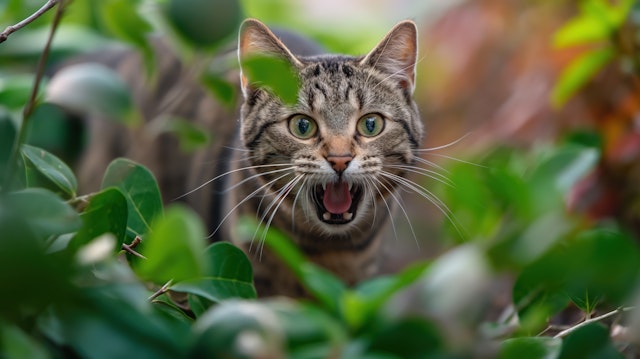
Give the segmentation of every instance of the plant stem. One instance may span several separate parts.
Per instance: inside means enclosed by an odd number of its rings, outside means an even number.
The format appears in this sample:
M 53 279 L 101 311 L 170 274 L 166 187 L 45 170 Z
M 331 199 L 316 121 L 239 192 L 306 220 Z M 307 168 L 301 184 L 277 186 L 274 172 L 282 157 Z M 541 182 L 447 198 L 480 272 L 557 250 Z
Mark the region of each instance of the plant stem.
M 8 162 L 9 169 L 6 175 L 4 186 L 0 190 L 6 190 L 12 187 L 15 176 L 18 156 L 20 149 L 26 138 L 27 128 L 29 120 L 35 109 L 41 80 L 42 80 L 53 39 L 63 15 L 65 7 L 65 0 L 50 0 L 42 8 L 19 24 L 25 23 L 11 32 L 13 32 L 29 23 L 47 11 L 53 6 L 58 5 L 54 16 L 49 34 L 42 52 L 38 61 L 34 82 L 29 98 L 23 110 L 23 116 Z
M 634 310 L 636 307 L 621 307 L 615 310 L 596 317 L 591 318 L 577 324 L 567 329 L 562 331 L 554 336 L 554 338 L 562 338 L 570 334 L 578 329 L 594 322 L 600 321 L 615 315 L 628 311 Z
M 18 23 L 14 25 L 8 26 L 0 35 L 0 43 L 6 41 L 11 34 L 19 30 L 32 22 L 41 16 L 55 6 L 60 0 L 48 0 L 40 9 L 33 14 Z

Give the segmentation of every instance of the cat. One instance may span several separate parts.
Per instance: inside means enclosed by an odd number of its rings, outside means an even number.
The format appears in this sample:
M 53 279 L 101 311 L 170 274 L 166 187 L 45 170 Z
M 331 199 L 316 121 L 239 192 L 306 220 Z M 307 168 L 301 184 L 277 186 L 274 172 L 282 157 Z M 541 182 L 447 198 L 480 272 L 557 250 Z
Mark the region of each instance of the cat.
M 261 231 L 245 239 L 236 230 L 239 218 L 249 216 L 286 234 L 310 260 L 332 272 L 351 286 L 377 273 L 382 239 L 381 232 L 398 201 L 398 188 L 417 189 L 404 175 L 414 171 L 423 134 L 423 125 L 413 97 L 417 56 L 417 27 L 411 20 L 401 21 L 365 56 L 319 54 L 318 47 L 306 41 L 281 41 L 287 36 L 278 36 L 257 19 L 247 19 L 241 24 L 237 49 L 240 66 L 239 82 L 242 98 L 234 110 L 218 104 L 200 85 L 192 69 L 184 66 L 163 42 L 154 43 L 158 57 L 157 71 L 160 75 L 154 85 L 139 80 L 144 60 L 126 50 L 97 56 L 92 59 L 114 68 L 131 87 L 135 103 L 140 107 L 148 130 L 169 116 L 191 119 L 211 133 L 214 144 L 194 153 L 179 152 L 177 140 L 168 134 L 152 135 L 141 130 L 129 130 L 95 118 L 90 119 L 91 144 L 80 165 L 80 183 L 88 190 L 94 189 L 110 158 L 118 156 L 128 157 L 147 165 L 156 175 L 166 201 L 181 196 L 202 216 L 212 232 L 213 240 L 229 240 L 244 250 L 252 261 L 255 286 L 260 296 L 286 295 L 301 296 L 306 292 L 290 272 L 264 245 Z M 270 88 L 252 78 L 244 65 L 246 60 L 254 56 L 265 56 L 280 59 L 290 66 L 298 82 L 297 103 L 287 104 Z

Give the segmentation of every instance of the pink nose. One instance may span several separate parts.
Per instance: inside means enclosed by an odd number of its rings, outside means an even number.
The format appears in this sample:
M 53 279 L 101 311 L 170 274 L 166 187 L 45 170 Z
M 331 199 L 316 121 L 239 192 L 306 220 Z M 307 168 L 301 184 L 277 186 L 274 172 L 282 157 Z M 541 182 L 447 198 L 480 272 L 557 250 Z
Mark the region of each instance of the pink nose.
M 333 156 L 335 155 L 331 155 L 326 158 L 327 160 L 331 165 L 334 170 L 335 171 L 339 174 L 340 174 L 345 171 L 349 164 L 353 159 L 354 158 L 350 155 L 341 155 Z

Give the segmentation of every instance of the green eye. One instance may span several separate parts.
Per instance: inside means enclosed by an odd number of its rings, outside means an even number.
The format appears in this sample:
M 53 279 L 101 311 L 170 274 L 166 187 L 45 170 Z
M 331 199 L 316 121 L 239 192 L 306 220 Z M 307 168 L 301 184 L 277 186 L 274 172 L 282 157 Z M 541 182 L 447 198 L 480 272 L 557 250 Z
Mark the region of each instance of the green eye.
M 376 136 L 380 134 L 384 128 L 384 120 L 380 115 L 376 114 L 369 114 L 362 117 L 358 120 L 357 126 L 357 130 L 360 135 L 367 137 L 372 137 Z
M 317 125 L 315 121 L 309 117 L 302 115 L 294 115 L 289 121 L 289 129 L 292 134 L 297 137 L 301 139 L 308 139 L 312 137 L 316 134 L 317 130 Z

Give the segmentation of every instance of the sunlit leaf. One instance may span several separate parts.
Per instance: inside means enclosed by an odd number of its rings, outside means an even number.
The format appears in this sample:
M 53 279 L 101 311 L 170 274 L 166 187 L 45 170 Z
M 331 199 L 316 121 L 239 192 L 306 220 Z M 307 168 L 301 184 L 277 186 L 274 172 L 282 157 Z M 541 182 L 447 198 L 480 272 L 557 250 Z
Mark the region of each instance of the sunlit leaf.
M 299 80 L 289 63 L 285 60 L 279 57 L 254 55 L 242 60 L 242 65 L 243 76 L 246 76 L 251 86 L 264 87 L 270 89 L 273 93 L 277 97 L 286 104 L 295 104 L 297 100 L 299 85 Z
M 551 99 L 554 106 L 559 107 L 565 104 L 578 90 L 592 79 L 594 75 L 614 58 L 615 54 L 615 50 L 609 46 L 584 53 L 580 56 L 564 69 L 560 77 L 552 90 Z
M 69 110 L 81 113 L 100 114 L 109 118 L 129 124 L 134 124 L 139 120 L 133 108 L 130 92 L 126 84 L 122 81 L 117 73 L 103 65 L 95 63 L 83 63 L 64 68 L 54 76 L 46 90 L 46 100 Z
M 157 182 L 151 172 L 143 166 L 126 159 L 115 159 L 107 168 L 102 184 L 103 189 L 113 186 L 119 188 L 127 200 L 128 210 L 127 234 L 129 239 L 133 239 L 136 236 L 143 236 L 149 231 L 151 222 L 162 213 L 162 202 Z
M 52 154 L 42 149 L 28 145 L 23 144 L 21 148 L 21 152 L 25 162 L 34 167 L 35 171 L 42 175 L 54 184 L 58 190 L 60 190 L 70 197 L 75 197 L 78 184 L 75 176 L 70 168 L 58 158 Z

